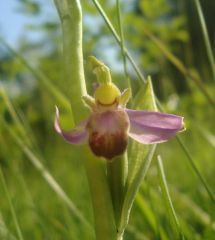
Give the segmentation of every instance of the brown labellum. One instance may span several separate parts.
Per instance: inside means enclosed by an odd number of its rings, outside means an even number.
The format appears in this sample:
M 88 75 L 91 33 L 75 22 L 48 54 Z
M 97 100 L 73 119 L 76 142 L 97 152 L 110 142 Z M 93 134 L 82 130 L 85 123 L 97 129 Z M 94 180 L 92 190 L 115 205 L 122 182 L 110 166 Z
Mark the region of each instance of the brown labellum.
M 103 157 L 107 159 L 111 159 L 117 156 L 122 154 L 126 149 L 128 141 L 128 134 L 129 122 L 128 118 L 127 113 L 122 110 L 115 111 L 110 111 L 93 113 L 89 119 L 87 126 L 87 129 L 89 133 L 89 145 L 93 153 L 98 156 Z

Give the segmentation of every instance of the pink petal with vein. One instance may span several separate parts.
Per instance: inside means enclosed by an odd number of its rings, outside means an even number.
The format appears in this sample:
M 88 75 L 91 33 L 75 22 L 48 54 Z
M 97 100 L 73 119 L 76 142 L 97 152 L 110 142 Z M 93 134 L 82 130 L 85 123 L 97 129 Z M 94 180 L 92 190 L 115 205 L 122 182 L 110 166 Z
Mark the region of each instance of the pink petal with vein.
M 167 140 L 175 135 L 179 131 L 183 129 L 183 117 L 177 116 L 178 115 L 169 114 L 158 112 L 145 111 L 135 110 L 126 109 L 126 111 L 129 117 L 130 121 L 130 129 L 129 136 L 139 142 L 145 144 L 151 144 L 163 142 L 167 141 Z

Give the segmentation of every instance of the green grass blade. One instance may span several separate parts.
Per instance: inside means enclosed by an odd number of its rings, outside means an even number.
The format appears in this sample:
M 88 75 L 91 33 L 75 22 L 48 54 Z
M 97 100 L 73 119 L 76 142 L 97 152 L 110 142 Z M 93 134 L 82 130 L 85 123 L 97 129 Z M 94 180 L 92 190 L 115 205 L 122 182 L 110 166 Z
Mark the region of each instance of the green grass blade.
M 0 213 L 0 239 L 5 240 L 17 240 L 17 239 L 8 229 Z
M 140 209 L 144 216 L 144 218 L 148 223 L 153 231 L 156 233 L 157 229 L 156 222 L 156 220 L 152 211 L 145 200 L 139 192 L 138 192 L 135 199 L 135 202 Z
M 121 45 L 121 40 L 119 36 L 116 31 L 111 22 L 107 16 L 105 12 L 98 1 L 96 0 L 92 0 L 92 1 L 97 9 L 99 13 L 100 13 L 104 20 L 107 25 L 107 26 L 113 35 L 119 45 Z M 146 80 L 144 76 L 138 67 L 131 55 L 125 47 L 125 53 L 127 57 L 134 69 L 137 75 L 139 80 L 140 80 L 140 83 L 144 82 L 145 84 Z
M 117 0 L 117 13 L 118 21 L 120 36 L 121 42 L 120 40 L 120 45 L 123 59 L 123 63 L 124 71 L 127 81 L 128 86 L 131 90 L 131 84 L 127 68 L 126 55 L 125 45 L 125 41 L 123 31 L 123 26 L 121 12 L 120 4 L 120 0 Z
M 184 200 L 181 196 L 182 194 L 178 195 L 175 190 L 175 185 L 172 189 L 171 187 L 172 196 L 171 196 L 175 203 L 176 204 L 177 203 L 178 212 L 182 213 L 182 215 L 187 215 L 192 216 L 192 218 L 195 222 L 196 224 L 200 224 L 200 225 L 204 224 L 206 229 L 212 228 L 212 221 L 208 223 L 201 217 L 206 218 L 204 217 L 199 215 L 199 212 L 196 216 L 196 209 L 194 212 L 191 206 L 184 201 Z M 160 207 L 158 206 L 162 206 L 164 205 L 163 198 L 161 198 L 161 196 L 160 191 L 155 190 L 154 186 L 153 188 L 150 188 L 150 196 L 149 200 L 153 209 L 154 214 L 159 215 L 160 215 Z M 185 219 L 180 218 L 180 225 L 181 229 L 183 232 L 184 238 L 187 240 L 195 239 L 195 234 L 190 226 L 190 220 L 189 223 L 186 217 L 185 218 Z M 167 228 L 160 224 L 163 220 L 164 219 L 162 218 L 166 216 L 166 208 L 162 209 L 162 213 L 161 217 L 157 218 L 157 228 L 159 229 L 160 233 L 160 238 L 159 235 L 157 239 L 166 239 L 170 240 L 170 237 L 166 235 L 169 232 Z M 195 208 L 196 208 L 195 204 L 187 195 L 183 194 L 188 199 L 189 199 L 191 205 Z M 148 194 L 148 190 L 146 192 L 144 188 L 142 188 L 144 194 Z M 186 213 L 183 213 L 184 209 L 187 209 Z M 207 220 L 211 220 L 210 216 Z M 169 183 L 168 185 L 169 189 L 170 189 Z M 207 213 L 206 216 L 208 216 Z M 165 235 L 162 234 L 164 233 Z
M 214 202 L 215 204 L 215 198 L 213 193 L 208 185 L 207 181 L 205 179 L 199 170 L 196 164 L 188 150 L 183 142 L 179 136 L 176 137 L 179 144 L 187 157 L 192 168 L 195 173 L 204 187 L 209 196 L 213 203 Z
M 20 240 L 24 240 L 23 236 L 18 220 L 13 204 L 10 196 L 6 181 L 5 180 L 4 173 L 3 175 L 2 169 L 0 166 L 0 176 L 3 186 L 5 193 L 10 207 L 11 215 L 12 213 L 12 218 L 14 222 L 17 233 L 18 239 Z
M 141 193 L 137 193 L 137 195 L 135 199 L 135 201 L 140 210 L 143 215 L 144 218 L 148 223 L 151 228 L 152 232 L 153 230 L 156 236 L 160 235 L 161 239 L 164 240 L 168 240 L 168 238 L 165 232 L 162 228 L 158 228 L 158 224 L 153 210 L 151 210 Z
M 209 131 L 205 129 L 199 128 L 199 133 L 200 131 L 201 137 L 202 135 L 212 147 L 215 148 L 215 135 L 210 132 Z
M 203 13 L 201 5 L 199 0 L 194 0 L 194 4 L 195 4 L 198 16 L 200 21 L 201 29 L 205 45 L 208 57 L 208 58 L 210 65 L 212 73 L 213 79 L 215 82 L 215 63 L 213 53 L 212 47 L 210 43 L 209 37 L 206 25 Z
M 13 120 L 16 125 L 18 130 L 19 130 L 19 132 L 25 140 L 29 140 L 26 142 L 30 143 L 29 139 L 27 137 L 26 132 L 23 126 L 20 122 L 20 120 L 7 94 L 6 93 L 5 89 L 1 86 L 0 87 L 0 96 L 2 96 L 2 98 L 6 106 L 6 107 L 11 115 Z
M 134 226 L 132 225 L 128 225 L 127 229 L 126 229 L 129 233 L 133 233 L 132 234 L 135 238 L 135 240 L 151 240 L 147 237 Z
M 173 205 L 168 188 L 166 178 L 164 171 L 162 160 L 160 156 L 158 156 L 157 161 L 158 171 L 160 182 L 160 184 L 164 201 L 168 212 L 169 213 L 169 217 L 172 228 L 175 234 L 176 237 L 177 235 L 177 239 L 184 239 L 183 233 L 182 233 L 180 225 L 175 211 Z
M 3 100 L 5 104 L 5 105 L 9 112 L 16 126 L 19 133 L 23 139 L 25 143 L 26 144 L 30 147 L 34 147 L 34 149 L 37 149 L 37 152 L 40 152 L 33 135 L 31 130 L 32 130 L 30 126 L 24 118 L 24 117 L 21 119 L 16 110 L 12 102 L 8 96 L 3 86 L 0 86 L 0 97 L 1 95 Z
M 180 192 L 175 186 L 169 186 L 169 187 L 173 193 L 173 195 L 174 199 L 179 201 L 183 208 L 188 208 L 191 213 L 192 216 L 195 216 L 195 220 L 196 218 L 199 222 L 207 227 L 211 227 L 211 228 L 215 233 L 215 223 L 210 215 L 203 209 L 198 205 L 190 198 L 185 194 Z

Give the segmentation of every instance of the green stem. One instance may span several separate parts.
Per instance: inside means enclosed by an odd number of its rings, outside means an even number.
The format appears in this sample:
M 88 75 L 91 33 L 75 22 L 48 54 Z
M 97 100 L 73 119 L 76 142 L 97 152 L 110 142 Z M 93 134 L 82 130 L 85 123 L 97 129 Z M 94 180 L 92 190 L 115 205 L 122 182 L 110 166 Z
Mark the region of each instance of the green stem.
M 16 212 L 15 211 L 10 195 L 8 190 L 7 183 L 6 183 L 4 175 L 0 166 L 0 176 L 3 186 L 4 190 L 6 194 L 7 199 L 9 203 L 10 210 L 12 215 L 12 218 L 14 222 L 18 237 L 19 240 L 24 240 L 24 238 L 18 221 Z
M 127 81 L 128 86 L 131 90 L 131 84 L 128 72 L 126 58 L 125 48 L 125 44 L 123 43 L 125 43 L 123 31 L 123 27 L 122 20 L 120 4 L 120 0 L 117 0 L 117 13 L 118 21 L 120 36 L 121 41 L 120 42 L 121 52 L 122 54 L 123 62 L 124 71 Z
M 121 40 L 119 36 L 113 26 L 103 9 L 100 4 L 97 0 L 92 0 L 92 1 L 99 12 L 103 18 L 109 29 L 120 46 L 121 43 Z M 146 82 L 146 80 L 144 76 L 138 67 L 130 54 L 126 48 L 124 49 L 125 53 L 125 54 L 133 67 L 134 68 L 139 80 L 144 83 Z
M 86 117 L 87 113 L 82 101 L 82 96 L 88 95 L 87 94 L 84 74 L 82 44 L 82 14 L 80 2 L 79 0 L 54 0 L 61 20 L 63 35 L 64 63 L 65 78 L 68 83 L 69 94 L 71 94 L 72 104 L 72 109 L 77 111 L 74 112 L 74 118 L 76 123 Z M 106 174 L 103 161 L 101 159 L 94 156 L 86 145 L 81 148 L 83 154 L 84 162 L 89 184 L 93 207 L 95 223 L 96 240 L 116 240 L 116 229 L 113 208 Z
M 81 6 L 79 0 L 55 0 L 55 2 L 61 21 L 63 36 L 64 65 L 64 76 L 66 83 L 68 86 L 68 95 L 72 101 L 71 102 L 72 109 L 80 109 L 74 116 L 75 122 L 79 122 L 81 120 L 86 116 L 87 110 L 84 106 L 82 100 L 82 96 L 87 94 L 84 73 L 83 59 L 82 42 L 82 13 Z
M 199 0 L 194 0 L 194 4 L 195 4 L 198 15 L 200 22 L 202 32 L 205 45 L 209 61 L 209 62 L 211 69 L 214 82 L 215 80 L 215 63 L 212 48 L 208 34 L 207 28 L 204 17 L 202 10 L 201 5 Z
M 157 159 L 157 164 L 158 174 L 160 181 L 160 185 L 163 196 L 164 202 L 166 206 L 167 212 L 169 215 L 170 224 L 171 224 L 176 239 L 184 239 L 183 233 L 182 233 L 180 225 L 171 199 L 169 191 L 165 174 L 163 164 L 161 157 L 162 156 L 158 156 Z
M 127 154 L 122 155 L 124 156 L 120 156 L 115 158 L 111 161 L 107 162 L 107 173 L 111 194 L 113 205 L 115 215 L 116 225 L 117 226 L 118 226 L 120 219 L 122 207 L 124 196 L 125 185 L 127 177 L 128 166 L 127 159 Z
M 101 159 L 94 156 L 91 152 L 88 147 L 85 147 L 85 154 L 89 157 L 85 161 L 85 165 L 90 189 L 93 206 L 94 214 L 95 225 L 96 239 L 99 240 L 116 240 L 117 234 L 114 216 L 113 206 L 111 201 L 111 197 L 108 184 L 107 177 L 105 171 L 105 164 Z

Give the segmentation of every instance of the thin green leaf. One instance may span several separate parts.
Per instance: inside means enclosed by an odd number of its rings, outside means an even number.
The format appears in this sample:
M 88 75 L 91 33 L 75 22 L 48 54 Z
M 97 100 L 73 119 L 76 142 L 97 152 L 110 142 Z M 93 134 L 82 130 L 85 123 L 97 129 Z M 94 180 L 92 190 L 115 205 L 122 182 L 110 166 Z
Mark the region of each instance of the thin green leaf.
M 135 202 L 137 205 L 141 210 L 141 211 L 144 215 L 144 217 L 149 224 L 153 231 L 156 232 L 157 228 L 156 224 L 156 220 L 153 213 L 147 203 L 144 199 L 140 193 L 137 193 L 137 195 L 135 199 Z
M 120 44 L 123 60 L 124 71 L 127 81 L 128 86 L 131 90 L 131 84 L 130 79 L 128 73 L 127 67 L 126 56 L 125 43 L 123 31 L 123 26 L 121 12 L 120 4 L 120 0 L 117 0 L 117 13 L 119 29 L 120 35 L 120 40 L 121 38 Z
M 127 231 L 131 233 L 132 233 L 132 234 L 135 238 L 135 240 L 151 240 L 147 237 L 134 226 L 130 225 L 127 227 Z
M 209 131 L 205 129 L 199 128 L 199 130 L 202 136 L 207 140 L 209 144 L 215 148 L 215 135 L 210 132 Z
M 3 240 L 17 240 L 17 239 L 8 229 L 0 213 L 0 239 Z
M 0 176 L 3 186 L 5 193 L 10 207 L 11 215 L 12 213 L 12 218 L 14 222 L 18 237 L 19 240 L 24 240 L 23 236 L 18 220 L 13 204 L 10 196 L 6 181 L 5 180 L 4 173 L 3 175 L 2 169 L 0 166 Z
M 150 188 L 150 196 L 149 201 L 152 202 L 153 211 L 156 215 L 160 213 L 160 209 L 156 206 L 163 206 L 163 202 L 161 198 L 160 193 L 153 188 Z M 187 220 L 180 219 L 180 226 L 186 239 L 195 239 L 195 236 L 187 221 Z M 162 240 L 165 239 L 165 240 L 169 239 L 169 235 L 167 238 L 167 232 L 165 232 L 166 229 L 161 226 L 160 222 L 162 221 L 163 217 L 162 215 L 161 218 L 156 219 L 157 221 L 157 228 L 159 229 L 160 235 L 158 238 L 159 239 L 161 238 Z M 177 202 L 181 208 L 180 209 L 182 212 L 185 208 L 186 209 L 188 210 L 186 211 L 193 210 L 189 208 L 189 205 L 183 205 L 181 206 L 181 202 L 184 202 L 182 198 L 176 198 L 179 196 L 174 194 L 173 193 L 172 197 L 176 203 Z M 191 211 L 191 216 L 196 217 L 195 212 Z M 164 210 L 164 216 L 166 213 L 165 208 Z M 175 194 L 175 185 L 173 190 Z M 148 192 L 143 192 L 146 194 L 149 192 L 147 191 Z
M 199 222 L 207 227 L 210 226 L 213 231 L 215 232 L 215 223 L 209 214 L 205 211 L 190 198 L 185 194 L 184 194 L 178 190 L 177 190 L 175 186 L 169 186 L 169 187 L 174 194 L 173 195 L 174 199 L 179 201 L 182 206 L 182 208 L 186 208 L 190 210 L 191 211 L 191 215 L 195 217 Z
M 187 148 L 179 136 L 176 136 L 178 142 L 184 152 L 187 157 L 188 161 L 189 159 L 189 163 L 190 163 L 193 170 L 197 176 L 204 187 L 209 196 L 213 203 L 214 202 L 215 204 L 215 198 L 213 193 L 208 185 L 208 184 L 204 177 L 199 170 L 192 156 L 189 152 Z
M 107 16 L 105 12 L 98 1 L 96 0 L 92 0 L 92 1 L 97 9 L 99 13 L 100 13 L 104 20 L 107 25 L 107 26 L 113 35 L 119 45 L 121 45 L 121 40 L 119 36 L 113 26 L 111 22 Z M 145 77 L 144 76 L 133 59 L 131 55 L 126 48 L 124 48 L 125 52 L 125 53 L 127 57 L 134 69 L 137 75 L 139 80 L 140 80 L 140 83 L 145 83 L 146 81 Z
M 131 209 L 133 203 L 137 192 L 141 184 L 147 173 L 151 163 L 152 157 L 153 157 L 156 146 L 157 145 L 152 145 L 149 150 L 148 153 L 142 161 L 139 167 L 139 172 L 138 170 L 133 180 L 130 185 L 128 185 L 127 191 L 125 197 L 123 206 L 122 211 L 120 224 L 118 230 L 119 237 L 121 235 L 123 235 L 124 230 L 128 222 L 129 217 Z
M 8 110 L 11 115 L 13 120 L 16 125 L 18 130 L 19 130 L 19 132 L 24 139 L 27 140 L 27 143 L 31 143 L 28 141 L 31 139 L 27 138 L 26 132 L 23 126 L 20 122 L 19 118 L 10 100 L 8 97 L 8 96 L 2 86 L 0 86 L 0 96 L 2 96 L 2 98 Z
M 139 193 L 137 193 L 137 195 L 135 199 L 135 201 L 137 205 L 140 209 L 141 213 L 142 213 L 144 218 L 148 223 L 152 230 L 153 231 L 154 231 L 156 235 L 160 234 L 162 240 L 168 240 L 168 238 L 165 233 L 163 229 L 161 228 L 160 230 L 158 227 L 157 220 L 153 212 L 148 205 L 143 196 Z
M 201 29 L 205 45 L 209 61 L 212 73 L 213 79 L 215 82 L 215 63 L 213 53 L 212 47 L 210 43 L 209 37 L 206 25 L 203 13 L 201 5 L 199 0 L 194 0 L 194 4 L 195 4 L 198 16 L 200 21 Z
M 157 161 L 158 171 L 160 182 L 160 184 L 164 201 L 165 204 L 169 215 L 169 218 L 172 228 L 177 239 L 184 239 L 183 233 L 182 233 L 180 225 L 175 211 L 171 199 L 169 192 L 165 175 L 163 165 L 162 160 L 160 156 L 158 156 Z

